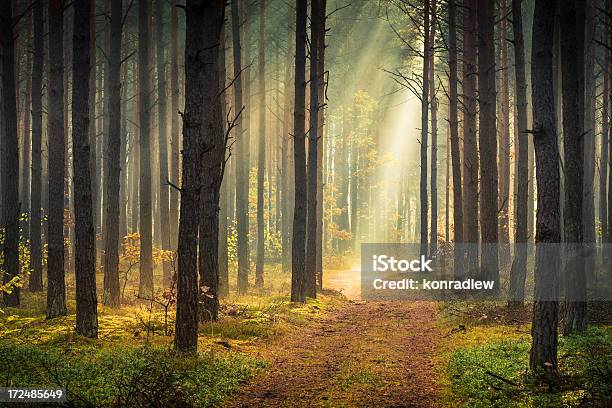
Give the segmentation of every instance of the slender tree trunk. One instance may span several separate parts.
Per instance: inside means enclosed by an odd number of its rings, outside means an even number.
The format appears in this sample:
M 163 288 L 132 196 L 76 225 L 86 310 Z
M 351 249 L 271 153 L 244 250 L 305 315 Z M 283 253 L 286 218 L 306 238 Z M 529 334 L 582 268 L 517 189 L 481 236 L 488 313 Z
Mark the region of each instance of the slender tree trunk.
M 601 242 L 605 243 L 608 236 L 608 204 L 607 200 L 609 155 L 610 103 L 610 77 L 609 73 L 612 66 L 610 63 L 610 50 L 604 50 L 604 70 L 602 106 L 601 148 L 600 153 L 601 156 L 599 170 L 600 170 L 599 199 L 599 217 L 602 230 Z M 612 33 L 609 25 L 606 31 L 606 43 L 609 44 L 610 33 Z
M 325 48 L 326 18 L 327 0 L 319 0 L 319 21 L 317 32 L 317 45 L 318 49 L 317 53 L 318 99 L 318 133 L 319 137 L 317 147 L 317 204 L 316 215 L 317 219 L 316 266 L 317 285 L 321 291 L 323 287 L 323 261 L 324 235 L 325 235 L 323 218 L 324 212 L 323 187 L 324 168 L 323 170 L 325 138 L 327 138 L 325 126 L 325 88 L 326 84 L 325 77 Z
M 479 142 L 480 156 L 487 159 L 481 161 L 480 172 L 481 187 L 480 192 L 480 216 L 482 249 L 481 276 L 499 283 L 498 254 L 498 196 L 496 106 L 495 71 L 494 18 L 494 4 L 488 0 L 478 0 L 478 37 L 479 41 L 478 52 L 478 84 L 479 106 Z
M 19 220 L 20 216 L 19 199 L 19 143 L 17 129 L 17 108 L 16 99 L 14 37 L 12 9 L 11 2 L 5 0 L 0 6 L 0 37 L 2 73 L 2 124 L 3 128 L 1 132 L 4 155 L 2 162 L 2 215 L 1 226 L 4 230 L 4 238 L 2 244 L 2 256 L 3 282 L 8 283 L 20 275 L 19 254 Z M 15 307 L 20 305 L 20 286 L 13 286 L 11 293 L 3 292 L 3 307 Z
M 50 318 L 66 315 L 64 264 L 64 237 L 63 232 L 64 210 L 65 149 L 64 118 L 64 92 L 63 73 L 64 69 L 63 52 L 63 6 L 61 0 L 49 0 L 48 5 L 49 27 L 49 75 L 48 86 L 49 90 L 48 99 L 48 163 L 49 195 L 48 230 L 48 251 L 47 270 L 48 280 L 47 303 L 47 317 Z
M 292 250 L 292 277 L 291 300 L 295 302 L 300 301 L 305 301 L 305 272 L 306 254 L 304 246 L 306 239 L 306 228 L 307 200 L 306 187 L 307 189 L 305 146 L 305 104 L 306 82 L 305 76 L 306 54 L 306 42 L 307 0 L 296 0 L 296 53 L 294 81 L 295 85 L 294 132 L 294 171 L 295 199 L 293 225 Z
M 178 13 L 177 0 L 172 0 L 170 42 L 171 47 L 170 52 L 171 61 L 170 70 L 171 100 L 171 109 L 170 114 L 171 120 L 171 126 L 170 177 L 174 184 L 180 185 L 180 176 L 179 172 L 180 164 L 179 143 L 180 134 L 179 111 L 182 110 L 179 101 L 179 69 L 178 46 Z M 171 249 L 176 251 L 178 238 L 179 195 L 178 189 L 170 188 L 170 200 L 169 221 L 171 244 Z
M 107 162 L 105 178 L 106 188 L 105 207 L 106 211 L 104 225 L 105 232 L 104 267 L 104 303 L 112 307 L 117 307 L 120 303 L 119 272 L 119 252 L 120 242 L 119 229 L 120 213 L 121 157 L 122 144 L 121 129 L 121 80 L 120 76 L 121 64 L 121 49 L 123 9 L 122 0 L 112 0 L 111 5 L 110 28 L 110 50 L 107 79 L 108 83 L 107 90 L 109 116 L 108 120 L 107 155 Z
M 258 62 L 258 79 L 259 107 L 258 105 L 259 119 L 258 154 L 257 179 L 257 247 L 256 274 L 255 287 L 262 287 L 264 282 L 263 280 L 265 252 L 264 217 L 264 186 L 265 166 L 266 144 L 265 132 L 266 126 L 266 114 L 265 116 L 266 104 L 265 63 L 265 0 L 259 0 L 260 9 L 259 12 L 259 32 L 258 47 L 259 51 Z
M 93 206 L 91 190 L 91 179 L 89 163 L 89 89 L 90 85 L 89 80 L 91 60 L 90 55 L 90 9 L 91 5 L 89 0 L 77 0 L 74 4 L 73 47 L 72 121 L 73 125 L 72 143 L 73 147 L 74 188 L 75 196 L 74 208 L 75 212 L 75 264 L 76 286 L 76 333 L 88 337 L 97 338 L 98 334 L 97 303 L 95 265 L 95 232 L 93 224 Z M 120 27 L 122 12 L 121 0 L 114 0 L 112 5 L 111 20 L 115 29 L 114 19 L 118 18 L 116 25 Z M 117 273 L 117 296 L 118 294 L 118 271 Z M 117 77 L 117 87 L 120 82 Z M 117 227 L 118 220 L 114 220 Z M 111 49 L 111 59 L 113 54 Z
M 290 172 L 290 146 L 291 138 L 290 134 L 291 122 L 292 86 L 291 82 L 292 76 L 293 60 L 293 48 L 295 44 L 293 37 L 294 31 L 295 18 L 293 5 L 289 5 L 288 22 L 288 49 L 286 54 L 284 84 L 284 112 L 282 128 L 282 156 L 281 160 L 282 182 L 281 197 L 282 209 L 282 257 L 283 271 L 288 272 L 291 268 L 291 215 Z
M 96 83 L 98 72 L 96 54 L 96 2 L 93 1 L 90 8 L 90 50 L 91 68 L 89 88 L 89 111 L 91 114 L 89 124 L 90 164 L 91 184 L 93 211 L 93 221 L 94 229 L 97 233 L 98 214 L 97 210 L 99 200 L 98 175 L 96 171 L 97 167 L 97 122 L 96 115 L 97 111 L 96 96 Z M 97 257 L 96 239 L 94 239 L 94 248 Z
M 225 3 L 221 0 L 215 0 L 205 5 L 204 12 L 204 30 L 205 40 L 200 46 L 204 45 L 205 52 L 200 51 L 203 55 L 205 67 L 202 78 L 203 102 L 206 108 L 203 112 L 202 124 L 205 131 L 202 135 L 202 180 L 200 190 L 199 271 L 200 276 L 201 302 L 201 320 L 217 320 L 219 304 L 219 269 L 218 254 L 220 189 L 225 168 L 226 142 L 223 126 L 219 73 L 220 69 L 219 55 L 220 39 L 225 13 Z
M 464 198 L 464 240 L 467 244 L 467 271 L 470 276 L 474 276 L 478 268 L 479 216 L 479 159 L 477 145 L 477 126 L 476 122 L 477 108 L 477 98 L 476 94 L 477 82 L 477 26 L 478 0 L 464 0 L 463 23 L 463 103 L 464 109 L 463 114 L 463 166 L 464 172 L 463 176 Z
M 44 52 L 44 33 L 43 10 L 42 2 L 36 2 L 33 6 L 33 43 L 32 88 L 32 176 L 30 189 L 31 193 L 30 198 L 31 217 L 30 226 L 30 242 L 31 264 L 32 271 L 30 276 L 29 287 L 30 291 L 39 291 L 43 290 L 42 281 L 42 234 L 41 225 L 42 213 L 41 209 L 42 171 L 42 159 L 41 155 L 42 135 L 42 87 Z
M 532 327 L 532 344 L 530 358 L 530 366 L 532 370 L 543 370 L 552 374 L 557 370 L 557 333 L 558 319 L 557 315 L 558 303 L 555 299 L 558 295 L 558 279 L 559 253 L 557 245 L 560 241 L 560 203 L 559 154 L 555 121 L 553 71 L 552 61 L 554 21 L 555 0 L 535 0 L 535 8 L 533 28 L 532 63 L 531 67 L 534 132 L 534 144 L 536 157 L 538 208 L 536 227 L 536 245 L 535 286 L 535 297 Z
M 499 151 L 499 162 L 498 166 L 499 178 L 498 217 L 499 221 L 500 265 L 505 267 L 509 261 L 510 257 L 510 248 L 509 244 L 510 240 L 509 215 L 510 189 L 510 106 L 509 75 L 510 67 L 508 55 L 508 44 L 507 11 L 506 0 L 501 0 L 499 15 L 501 20 L 499 41 L 501 58 L 501 93 L 500 97 L 501 113 L 500 126 L 501 126 Z
M 157 105 L 158 110 L 159 178 L 159 197 L 161 236 L 161 245 L 163 250 L 171 250 L 170 233 L 169 192 L 169 186 L 167 182 L 169 178 L 168 163 L 167 101 L 166 64 L 164 45 L 164 23 L 163 19 L 166 0 L 156 0 L 156 28 L 155 32 L 156 40 L 156 54 L 158 98 Z M 164 287 L 170 286 L 171 276 L 171 271 L 169 262 L 163 262 L 163 283 Z
M 139 195 L 140 207 L 140 272 L 139 295 L 144 296 L 151 296 L 153 292 L 152 232 L 152 210 L 151 155 L 150 92 L 151 88 L 150 67 L 150 16 L 149 3 L 145 1 L 140 1 L 138 11 L 138 56 L 139 98 L 139 117 L 140 175 Z
M 461 164 L 461 154 L 459 144 L 458 113 L 458 86 L 457 63 L 457 38 L 456 34 L 457 26 L 457 9 L 456 0 L 449 0 L 448 9 L 449 29 L 449 109 L 450 144 L 452 164 L 453 192 L 453 240 L 455 244 L 454 259 L 454 275 L 458 278 L 464 277 L 464 249 L 462 248 L 463 238 L 463 198 Z
M 219 244 L 218 248 L 219 266 L 219 297 L 222 298 L 229 296 L 228 246 L 229 192 L 231 188 L 231 177 L 232 169 L 235 165 L 233 158 L 232 161 L 226 163 L 232 167 L 224 169 L 224 178 L 221 183 L 219 205 L 220 210 L 219 217 Z M 222 129 L 225 135 L 229 131 L 225 122 L 229 111 L 226 84 L 226 21 L 224 21 L 220 36 L 219 59 L 219 85 L 221 92 L 221 113 Z
M 308 134 L 307 199 L 307 220 L 306 263 L 304 285 L 305 296 L 309 297 L 316 298 L 316 259 L 317 225 L 317 165 L 318 147 L 317 149 L 319 131 L 318 116 L 319 103 L 318 90 L 318 54 L 319 50 L 318 43 L 320 39 L 318 33 L 320 22 L 320 0 L 311 0 L 311 19 L 310 74 L 310 117 Z
M 515 159 L 517 163 L 516 186 L 515 247 L 515 258 L 513 262 L 510 277 L 510 286 L 509 305 L 522 304 L 524 297 L 526 273 L 527 273 L 528 205 L 529 166 L 527 124 L 527 88 L 525 68 L 525 56 L 523 32 L 523 16 L 521 6 L 521 0 L 512 0 L 512 15 L 514 39 L 516 98 L 517 121 L 515 125 L 517 132 L 518 155 Z
M 430 0 L 424 0 L 424 27 L 423 31 L 424 35 L 423 55 L 422 82 L 421 109 L 421 137 L 420 158 L 421 162 L 420 179 L 420 253 L 426 255 L 428 251 L 428 202 L 427 183 L 428 179 L 427 174 L 428 125 L 429 93 L 429 73 L 430 75 L 429 65 L 431 60 L 430 31 Z
M 430 177 L 431 199 L 431 233 L 430 254 L 436 254 L 438 245 L 438 190 L 437 186 L 438 168 L 438 146 L 437 123 L 437 100 L 435 82 L 435 55 L 434 51 L 437 20 L 436 11 L 436 1 L 431 2 L 431 18 L 430 45 L 431 49 L 429 67 L 429 91 L 431 118 L 431 173 Z
M 590 244 L 594 242 L 594 225 L 592 237 L 589 231 L 591 222 L 590 218 L 594 216 L 594 202 L 593 179 L 594 164 L 585 162 L 594 159 L 594 117 L 590 121 L 589 114 L 594 115 L 591 98 L 594 94 L 587 89 L 595 84 L 587 77 L 594 73 L 588 69 L 586 62 L 591 60 L 589 55 L 592 38 L 589 33 L 587 21 L 589 13 L 584 0 L 561 0 L 561 38 L 563 81 L 564 166 L 565 172 L 564 232 L 564 242 L 569 244 L 565 274 L 565 285 L 566 297 L 564 327 L 564 334 L 568 335 L 575 330 L 585 330 L 586 301 L 585 270 L 592 270 L 588 264 L 593 257 L 587 256 L 585 264 L 577 246 L 584 242 Z M 585 44 L 584 48 L 579 44 Z
M 248 176 L 249 168 L 246 159 L 248 148 L 248 140 L 244 131 L 245 118 L 243 114 L 243 97 L 242 54 L 240 30 L 240 12 L 241 0 L 231 1 L 233 54 L 233 73 L 235 80 L 233 88 L 234 104 L 236 113 L 241 112 L 235 124 L 236 152 L 236 203 L 237 235 L 238 281 L 238 293 L 246 293 L 248 286 L 249 263 L 248 220 Z
M 29 235 L 29 228 L 31 215 L 30 206 L 30 194 L 31 164 L 30 160 L 31 150 L 31 110 L 32 88 L 32 52 L 28 51 L 26 55 L 25 71 L 26 79 L 22 135 L 22 144 L 23 148 L 20 174 L 22 178 L 22 182 L 20 186 L 20 194 L 21 212 L 27 214 L 27 217 L 23 223 L 23 236 L 27 238 Z M 28 44 L 32 44 L 32 18 L 30 13 L 26 20 L 27 28 L 26 40 Z

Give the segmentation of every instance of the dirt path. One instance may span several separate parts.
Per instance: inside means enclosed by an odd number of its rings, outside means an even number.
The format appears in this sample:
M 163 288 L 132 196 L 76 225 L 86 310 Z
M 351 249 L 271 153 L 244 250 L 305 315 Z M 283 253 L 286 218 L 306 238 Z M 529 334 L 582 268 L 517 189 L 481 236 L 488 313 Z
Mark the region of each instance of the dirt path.
M 436 339 L 440 334 L 435 326 L 436 312 L 435 304 L 424 302 L 375 302 L 349 301 L 344 307 L 286 337 L 262 351 L 262 357 L 271 361 L 270 366 L 241 389 L 238 395 L 228 403 L 227 407 L 435 407 L 437 389 L 432 361 L 436 350 Z

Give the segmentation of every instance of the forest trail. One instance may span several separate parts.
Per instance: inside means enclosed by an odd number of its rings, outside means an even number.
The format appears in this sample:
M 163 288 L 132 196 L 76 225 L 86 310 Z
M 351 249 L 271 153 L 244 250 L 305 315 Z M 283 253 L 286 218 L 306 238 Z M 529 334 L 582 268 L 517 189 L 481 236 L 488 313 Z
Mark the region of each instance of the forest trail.
M 297 330 L 264 349 L 261 356 L 270 362 L 269 366 L 242 388 L 236 396 L 228 402 L 227 407 L 427 407 L 439 405 L 438 392 L 433 360 L 436 352 L 436 339 L 440 336 L 435 324 L 437 311 L 434 303 L 424 302 L 370 302 L 350 300 L 338 310 L 330 312 L 322 319 Z

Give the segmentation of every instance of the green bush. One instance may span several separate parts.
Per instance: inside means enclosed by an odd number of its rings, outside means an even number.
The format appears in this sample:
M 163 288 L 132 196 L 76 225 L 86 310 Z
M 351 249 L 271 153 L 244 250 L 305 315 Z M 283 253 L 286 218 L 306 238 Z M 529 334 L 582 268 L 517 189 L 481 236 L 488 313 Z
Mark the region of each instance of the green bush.
M 65 406 L 124 407 L 207 407 L 216 406 L 240 384 L 252 376 L 264 363 L 236 353 L 215 355 L 179 355 L 170 350 L 157 347 L 99 349 L 92 346 L 84 346 L 62 349 L 40 346 L 18 345 L 5 341 L 0 343 L 0 370 L 2 374 L 1 386 L 39 386 L 43 387 L 62 386 L 67 388 L 68 402 Z

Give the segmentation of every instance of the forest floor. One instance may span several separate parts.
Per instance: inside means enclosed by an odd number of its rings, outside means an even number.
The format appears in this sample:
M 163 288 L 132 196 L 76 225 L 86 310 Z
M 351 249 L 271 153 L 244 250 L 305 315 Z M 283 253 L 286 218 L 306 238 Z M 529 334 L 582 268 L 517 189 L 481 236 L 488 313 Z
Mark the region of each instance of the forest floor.
M 269 368 L 264 370 L 245 386 L 227 403 L 228 407 L 396 407 L 419 407 L 438 406 L 434 403 L 439 400 L 438 374 L 434 369 L 440 333 L 437 323 L 437 308 L 434 302 L 368 302 L 358 300 L 359 280 L 355 279 L 353 271 L 343 271 L 327 277 L 327 286 L 341 290 L 350 299 L 335 309 L 282 337 L 261 350 L 261 358 L 269 362 Z

